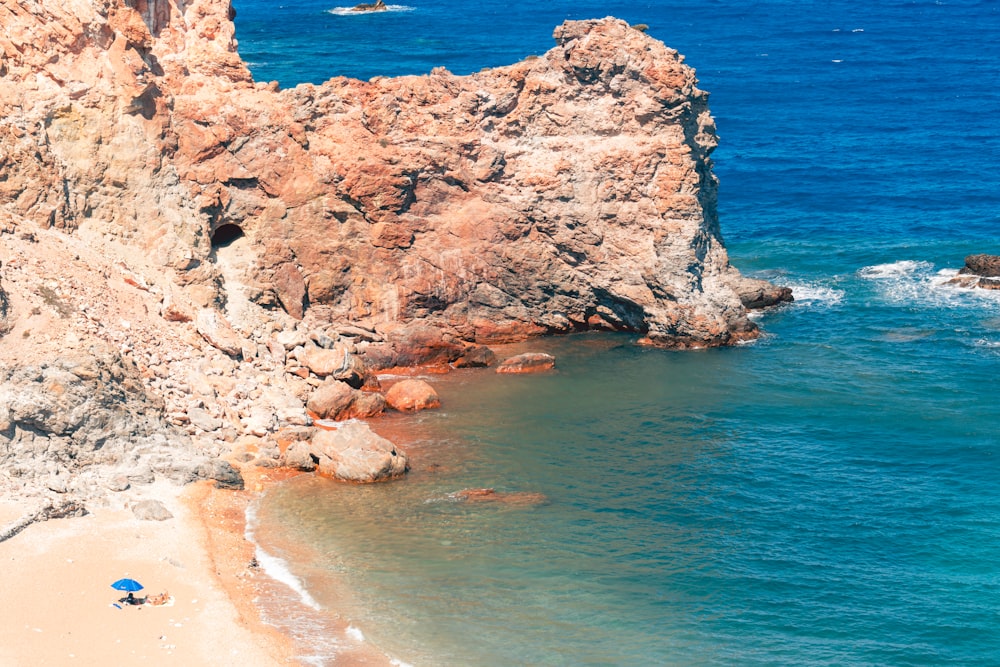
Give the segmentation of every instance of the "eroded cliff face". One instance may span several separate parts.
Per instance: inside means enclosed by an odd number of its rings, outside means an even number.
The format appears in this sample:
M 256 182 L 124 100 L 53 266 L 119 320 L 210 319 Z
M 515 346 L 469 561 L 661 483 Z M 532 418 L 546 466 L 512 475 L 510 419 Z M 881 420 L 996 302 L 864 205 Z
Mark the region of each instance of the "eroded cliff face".
M 716 183 L 709 156 L 716 143 L 715 126 L 693 72 L 676 52 L 618 20 L 569 22 L 555 30 L 556 47 L 543 57 L 461 78 L 439 69 L 428 76 L 360 81 L 341 78 L 280 92 L 274 85 L 255 84 L 236 52 L 230 6 L 223 0 L 111 0 L 59 2 L 3 0 L 0 76 L 0 205 L 8 231 L 31 224 L 116 241 L 141 250 L 151 270 L 171 270 L 176 284 L 216 288 L 216 303 L 244 300 L 323 321 L 351 321 L 383 330 L 417 319 L 439 325 L 466 340 L 495 341 L 592 327 L 644 332 L 652 342 L 672 346 L 722 345 L 755 336 L 738 294 L 739 274 L 729 265 L 716 222 Z M 243 233 L 237 272 L 221 270 L 213 243 Z
M 651 343 L 674 347 L 722 346 L 758 335 L 745 310 L 789 299 L 789 291 L 743 277 L 730 265 L 720 237 L 711 160 L 717 137 L 705 94 L 679 54 L 617 19 L 566 23 L 555 30 L 556 47 L 539 58 L 461 78 L 439 69 L 426 76 L 360 81 L 341 78 L 288 90 L 253 80 L 238 54 L 227 0 L 0 0 L 0 398 L 0 493 L 35 488 L 87 498 L 155 479 L 230 478 L 232 471 L 211 460 L 230 451 L 248 465 L 310 464 L 319 392 L 340 402 L 331 413 L 376 415 L 383 407 L 373 369 L 427 363 L 473 366 L 491 363 L 491 351 L 474 345 L 590 328 L 638 331 Z

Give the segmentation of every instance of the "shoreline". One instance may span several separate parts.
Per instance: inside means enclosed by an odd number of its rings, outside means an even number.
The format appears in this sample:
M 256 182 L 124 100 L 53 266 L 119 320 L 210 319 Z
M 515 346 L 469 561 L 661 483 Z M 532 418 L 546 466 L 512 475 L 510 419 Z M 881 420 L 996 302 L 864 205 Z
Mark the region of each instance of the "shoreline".
M 154 667 L 218 665 L 222 659 L 246 667 L 318 664 L 307 656 L 309 646 L 267 619 L 267 612 L 284 585 L 255 564 L 256 544 L 246 539 L 247 508 L 268 485 L 297 474 L 293 471 L 255 469 L 247 472 L 248 491 L 217 490 L 207 480 L 180 487 L 164 482 L 140 488 L 126 498 L 113 498 L 84 516 L 38 522 L 0 544 L 0 583 L 6 603 L 0 617 L 0 664 L 65 665 L 145 664 Z M 336 665 L 390 665 L 395 663 L 374 647 L 347 635 L 348 624 L 340 621 L 333 627 L 347 639 L 337 644 Z M 110 583 L 125 576 L 136 579 L 146 587 L 137 596 L 168 594 L 168 604 L 131 606 L 116 603 L 124 594 L 111 588 Z M 164 522 L 136 520 L 128 506 L 132 501 L 150 498 L 160 500 L 175 517 Z M 0 499 L 0 518 L 5 524 L 24 514 L 27 504 L 17 498 Z
M 67 664 L 106 664 L 111 661 L 128 663 L 140 658 L 148 665 L 217 665 L 220 650 L 233 655 L 243 667 L 279 665 L 406 665 L 373 644 L 342 614 L 351 608 L 349 588 L 335 586 L 332 601 L 327 590 L 327 607 L 309 605 L 311 593 L 290 566 L 311 561 L 310 553 L 261 555 L 270 545 L 262 546 L 252 533 L 254 504 L 274 485 L 306 473 L 294 469 L 238 464 L 246 490 L 216 489 L 209 479 L 181 486 L 163 480 L 87 501 L 88 515 L 33 523 L 0 545 L 0 587 L 5 591 L 6 613 L 0 616 L 0 664 Z M 146 586 L 140 595 L 170 593 L 173 607 L 113 607 L 122 594 L 110 588 L 110 583 L 123 577 L 135 578 Z M 445 386 L 472 378 L 493 379 L 493 370 L 468 369 L 458 372 L 430 367 L 409 367 L 380 375 L 437 376 Z M 27 499 L 0 495 L 0 529 L 15 522 L 33 509 Z M 163 522 L 137 519 L 130 508 L 141 500 L 159 500 L 174 516 Z M 410 415 L 400 414 L 368 422 L 378 431 L 400 441 Z M 505 353 L 550 347 L 541 340 L 497 346 Z
M 213 562 L 218 582 L 246 624 L 287 651 L 294 664 L 311 665 L 334 661 L 338 666 L 403 664 L 390 658 L 358 636 L 358 632 L 334 610 L 309 605 L 306 598 L 311 599 L 307 591 L 297 589 L 271 570 L 274 562 L 284 563 L 273 554 L 261 559 L 262 546 L 248 537 L 248 509 L 271 486 L 305 473 L 291 469 L 246 467 L 242 470 L 247 491 L 218 490 L 208 483 L 200 483 L 188 500 L 191 507 L 201 509 L 197 516 L 203 532 L 205 551 Z M 317 631 L 329 641 L 327 648 L 334 654 L 307 655 L 316 648 L 314 641 Z M 297 636 L 294 625 L 297 621 L 313 625 L 310 633 Z M 299 579 L 289 571 L 287 575 Z

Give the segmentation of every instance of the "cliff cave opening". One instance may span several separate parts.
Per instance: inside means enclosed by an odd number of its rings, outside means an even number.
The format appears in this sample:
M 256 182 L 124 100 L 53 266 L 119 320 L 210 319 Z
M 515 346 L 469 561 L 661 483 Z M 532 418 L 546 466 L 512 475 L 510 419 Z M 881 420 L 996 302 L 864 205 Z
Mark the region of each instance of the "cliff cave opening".
M 211 246 L 214 248 L 222 248 L 227 247 L 237 240 L 243 237 L 244 233 L 240 226 L 235 224 L 224 224 L 215 230 L 211 236 Z

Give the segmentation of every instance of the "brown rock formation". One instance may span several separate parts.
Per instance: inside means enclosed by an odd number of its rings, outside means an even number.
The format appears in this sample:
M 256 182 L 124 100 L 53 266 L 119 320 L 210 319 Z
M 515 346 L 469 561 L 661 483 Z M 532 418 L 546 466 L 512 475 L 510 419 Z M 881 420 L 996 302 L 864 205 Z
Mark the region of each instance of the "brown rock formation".
M 955 277 L 947 282 L 966 288 L 977 288 L 995 290 L 1000 290 L 1000 255 L 976 254 L 965 257 L 965 264 Z
M 311 457 L 316 461 L 316 471 L 343 481 L 367 483 L 387 480 L 402 476 L 409 468 L 406 455 L 390 442 L 371 431 L 367 424 L 360 422 L 348 422 L 338 429 L 330 431 L 318 430 L 308 445 Z
M 551 355 L 544 353 L 532 353 L 528 352 L 506 359 L 498 365 L 496 372 L 502 374 L 525 374 L 545 372 L 555 368 L 555 358 Z
M 382 413 L 386 404 L 386 399 L 381 394 L 361 391 L 354 389 L 345 382 L 329 379 L 314 391 L 309 398 L 306 405 L 316 418 L 320 419 L 343 420 L 353 418 L 368 418 Z
M 465 349 L 459 357 L 452 362 L 452 366 L 456 368 L 481 368 L 488 367 L 496 362 L 496 355 L 491 349 L 483 345 L 472 345 Z
M 716 216 L 716 185 L 709 156 L 717 141 L 705 94 L 679 54 L 616 19 L 567 23 L 555 30 L 556 47 L 543 57 L 461 78 L 446 72 L 365 82 L 341 78 L 288 90 L 253 80 L 237 53 L 228 0 L 92 0 L 0 0 L 0 377 L 0 492 L 95 496 L 164 478 L 182 482 L 202 477 L 239 489 L 240 471 L 215 459 L 239 448 L 242 463 L 312 465 L 327 455 L 311 448 L 310 399 L 318 406 L 324 381 L 371 389 L 379 385 L 371 369 L 430 363 L 443 367 L 489 365 L 495 360 L 483 343 L 592 328 L 636 331 L 655 344 L 678 347 L 723 345 L 756 336 L 745 310 L 790 298 L 777 287 L 743 278 L 728 263 Z M 384 442 L 366 469 L 375 477 L 401 475 L 400 458 Z M 351 409 L 381 410 L 376 395 L 351 391 Z
M 960 271 L 961 274 L 969 274 L 982 277 L 995 278 L 1000 278 L 1000 256 L 996 255 L 982 254 L 969 255 L 965 259 L 965 265 Z
M 394 384 L 387 392 L 385 398 L 388 405 L 397 411 L 416 411 L 441 407 L 441 403 L 437 393 L 429 383 L 418 379 L 405 379 Z
M 384 0 L 378 0 L 374 3 L 366 3 L 355 5 L 352 9 L 352 11 L 359 12 L 370 12 L 387 11 L 388 7 L 384 2 Z
M 619 20 L 568 22 L 555 30 L 556 48 L 540 58 L 462 78 L 437 69 L 431 75 L 362 81 L 338 78 L 285 91 L 254 82 L 237 54 L 228 1 L 103 0 L 83 5 L 30 0 L 0 0 L 5 32 L 0 47 L 0 208 L 17 228 L 34 225 L 112 239 L 137 248 L 181 285 L 208 285 L 230 309 L 241 299 L 330 322 L 351 320 L 386 331 L 415 320 L 430 322 L 466 341 L 506 340 L 550 332 L 603 328 L 641 331 L 653 344 L 706 347 L 754 337 L 719 235 L 715 182 L 709 156 L 717 141 L 706 97 L 680 55 Z

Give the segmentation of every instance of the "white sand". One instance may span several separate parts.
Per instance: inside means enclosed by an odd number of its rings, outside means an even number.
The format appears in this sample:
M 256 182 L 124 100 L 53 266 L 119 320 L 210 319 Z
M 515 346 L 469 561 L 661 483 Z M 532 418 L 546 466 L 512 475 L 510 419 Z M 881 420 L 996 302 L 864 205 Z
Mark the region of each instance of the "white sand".
M 234 580 L 246 576 L 238 564 L 206 549 L 206 525 L 188 506 L 175 490 L 170 498 L 158 494 L 176 517 L 163 522 L 139 521 L 125 509 L 100 509 L 83 518 L 54 520 L 30 526 L 16 537 L 0 544 L 0 665 L 135 665 L 162 666 L 233 665 L 249 667 L 295 664 L 288 641 L 258 621 L 251 598 L 229 595 L 224 582 L 227 575 Z M 146 587 L 142 594 L 168 593 L 174 598 L 172 606 L 112 606 L 122 594 L 109 585 L 124 576 L 136 579 Z M 0 504 L 0 516 L 8 518 L 17 513 L 17 506 Z M 188 489 L 184 495 L 201 494 L 202 501 L 209 492 L 205 487 Z

